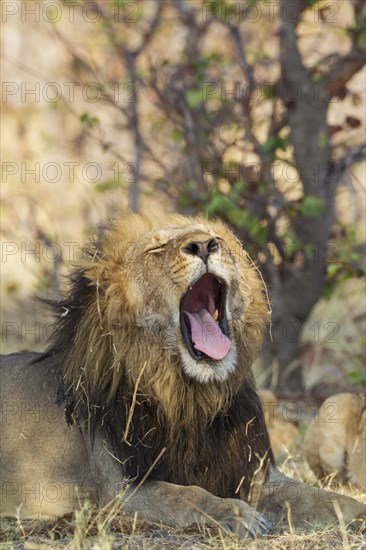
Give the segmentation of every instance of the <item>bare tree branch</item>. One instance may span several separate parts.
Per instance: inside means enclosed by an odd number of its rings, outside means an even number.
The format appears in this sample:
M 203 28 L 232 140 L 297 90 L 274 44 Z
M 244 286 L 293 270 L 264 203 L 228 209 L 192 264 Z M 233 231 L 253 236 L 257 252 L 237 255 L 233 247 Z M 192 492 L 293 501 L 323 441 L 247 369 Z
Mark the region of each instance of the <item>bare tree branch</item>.
M 145 32 L 142 37 L 141 45 L 133 52 L 136 56 L 140 54 L 149 44 L 161 20 L 163 10 L 164 6 L 164 2 L 157 1 L 156 4 L 156 11 L 152 19 L 148 28 Z
M 238 58 L 239 65 L 248 83 L 251 92 L 254 91 L 257 86 L 254 76 L 253 69 L 249 63 L 248 63 L 238 26 L 233 24 L 228 23 L 227 26 L 229 30 L 230 36 L 235 46 Z
M 197 10 L 192 7 L 193 6 L 189 4 L 184 0 L 171 0 L 176 9 L 179 11 L 186 26 L 191 27 L 197 27 L 199 31 L 203 34 L 205 33 L 207 29 L 216 19 L 212 14 L 209 16 L 206 15 L 204 19 L 201 23 L 198 23 L 197 18 Z
M 352 43 L 350 51 L 346 54 L 342 56 L 338 55 L 335 62 L 328 72 L 326 77 L 327 87 L 329 94 L 329 99 L 337 95 L 342 94 L 346 84 L 366 63 L 366 50 L 361 44 L 362 36 L 364 32 L 366 22 L 365 9 L 365 5 L 363 0 L 351 0 L 355 22 L 354 25 L 348 32 L 351 38 Z
M 346 84 L 366 63 L 366 50 L 362 50 L 358 48 L 354 44 L 351 51 L 347 54 L 338 58 L 338 59 L 328 73 L 326 80 L 328 84 L 329 99 L 340 94 L 343 91 Z
M 132 211 L 138 211 L 139 207 L 140 183 L 140 169 L 144 148 L 144 144 L 139 124 L 138 103 L 138 99 L 130 102 L 128 114 L 129 122 L 134 135 L 134 147 L 135 151 L 134 160 L 134 168 L 135 166 L 134 178 L 131 184 L 129 192 L 129 204 Z M 138 86 L 139 79 L 138 78 L 136 64 L 136 55 L 128 51 L 126 54 L 126 60 L 127 68 L 132 84 Z
M 345 171 L 346 171 L 351 167 L 356 164 L 366 159 L 366 142 L 352 147 L 348 149 L 347 153 L 336 163 L 337 170 L 339 171 L 339 175 L 341 178 Z
M 107 13 L 103 9 L 101 13 L 106 24 L 111 41 L 118 54 L 124 59 L 127 71 L 132 85 L 135 86 L 135 95 L 139 92 L 140 81 L 138 74 L 136 65 L 138 56 L 145 50 L 152 38 L 160 22 L 163 7 L 163 3 L 158 2 L 156 5 L 156 11 L 147 29 L 143 34 L 139 48 L 133 49 L 128 49 L 127 45 L 118 39 L 116 33 L 116 29 Z M 138 108 L 138 99 L 137 97 L 129 103 L 128 109 L 123 111 L 128 119 L 130 128 L 133 133 L 134 139 L 134 177 L 129 190 L 129 206 L 132 211 L 138 211 L 139 207 L 140 185 L 141 176 L 140 175 L 141 164 L 146 146 L 143 139 L 140 127 Z

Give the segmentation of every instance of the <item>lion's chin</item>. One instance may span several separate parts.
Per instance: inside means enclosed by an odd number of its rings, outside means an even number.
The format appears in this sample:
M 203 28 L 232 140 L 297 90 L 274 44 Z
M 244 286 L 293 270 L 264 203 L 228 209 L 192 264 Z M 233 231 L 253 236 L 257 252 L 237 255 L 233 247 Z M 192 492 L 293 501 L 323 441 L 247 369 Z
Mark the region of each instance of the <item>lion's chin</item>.
M 237 359 L 236 346 L 233 344 L 228 354 L 224 359 L 217 361 L 196 361 L 189 353 L 186 349 L 181 350 L 181 356 L 183 369 L 187 377 L 203 384 L 215 381 L 218 382 L 224 382 L 235 369 Z

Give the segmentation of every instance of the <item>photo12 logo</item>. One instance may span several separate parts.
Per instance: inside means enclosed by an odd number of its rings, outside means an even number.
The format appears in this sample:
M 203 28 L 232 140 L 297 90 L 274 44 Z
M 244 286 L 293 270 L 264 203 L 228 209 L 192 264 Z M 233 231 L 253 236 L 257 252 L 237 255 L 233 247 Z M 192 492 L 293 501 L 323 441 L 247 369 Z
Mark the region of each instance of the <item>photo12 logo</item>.
M 121 163 L 117 162 L 104 166 L 96 162 L 81 163 L 76 161 L 65 161 L 61 163 L 51 161 L 43 164 L 39 162 L 32 163 L 24 161 L 20 162 L 4 161 L 2 164 L 2 183 L 10 183 L 15 176 L 22 183 L 39 183 L 42 181 L 48 183 L 55 183 L 62 181 L 73 183 L 79 179 L 86 183 L 93 184 L 112 178 L 113 184 L 123 183 L 127 184 L 135 182 L 138 175 L 137 164 L 132 162 Z
M 122 23 L 131 24 L 139 22 L 141 16 L 139 3 L 136 1 L 125 1 L 101 2 L 91 1 L 85 2 L 81 0 L 69 0 L 64 2 L 50 1 L 33 1 L 25 0 L 21 1 L 15 0 L 3 0 L 1 4 L 1 13 L 2 23 L 8 23 L 14 20 L 22 23 L 39 22 L 55 23 L 62 21 L 70 23 L 77 23 L 81 20 L 87 23 L 92 24 L 101 23 L 104 19 L 112 17 L 114 23 Z
M 272 23 L 281 15 L 282 20 L 295 23 L 301 14 L 303 7 L 297 0 L 287 0 L 284 2 L 277 0 L 245 1 L 236 1 L 232 2 L 206 1 L 202 3 L 202 21 L 206 22 L 214 17 L 224 23 L 257 23 L 260 21 L 264 21 Z M 312 19 L 314 23 L 324 22 L 333 23 L 339 23 L 339 5 L 335 0 L 323 2 L 308 2 L 310 8 L 313 15 Z
M 122 82 L 113 82 L 102 85 L 101 83 L 92 81 L 83 83 L 76 81 L 53 82 L 30 81 L 29 80 L 20 82 L 8 81 L 2 81 L 2 103 L 39 103 L 43 102 L 53 104 L 62 101 L 69 103 L 73 103 L 79 101 L 94 104 L 100 101 L 111 101 L 115 103 L 136 103 L 139 99 L 139 83 L 130 81 Z

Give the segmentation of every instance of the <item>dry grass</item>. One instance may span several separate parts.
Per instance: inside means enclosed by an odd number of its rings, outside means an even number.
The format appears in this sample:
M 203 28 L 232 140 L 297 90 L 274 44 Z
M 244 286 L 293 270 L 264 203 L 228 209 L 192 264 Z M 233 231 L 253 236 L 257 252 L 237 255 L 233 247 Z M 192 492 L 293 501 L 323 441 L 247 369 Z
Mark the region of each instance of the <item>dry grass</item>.
M 364 550 L 366 542 L 364 536 L 350 531 L 342 532 L 341 528 L 318 529 L 306 534 L 287 533 L 254 540 L 238 540 L 236 536 L 221 532 L 215 528 L 203 528 L 189 527 L 185 529 L 175 529 L 119 516 L 104 526 L 94 519 L 99 515 L 94 513 L 90 516 L 88 524 L 69 516 L 54 522 L 24 522 L 21 533 L 11 521 L 4 522 L 1 532 L 3 542 L 0 546 L 3 550 L 44 550 L 49 549 L 80 550 L 89 548 L 95 550 L 109 550 L 123 548 L 154 550 L 167 549 L 185 550 L 189 549 L 240 550 L 244 549 L 257 550 L 310 549 L 314 550 L 345 549 Z
M 54 521 L 32 521 L 2 520 L 0 528 L 0 549 L 5 550 L 90 550 L 112 550 L 116 549 L 147 550 L 202 550 L 206 549 L 221 550 L 327 550 L 331 549 L 366 550 L 366 540 L 361 531 L 357 532 L 345 528 L 340 515 L 339 527 L 327 528 L 314 525 L 313 532 L 304 534 L 293 531 L 279 535 L 274 535 L 255 540 L 238 540 L 236 536 L 225 533 L 216 527 L 207 526 L 203 527 L 191 526 L 184 529 L 175 529 L 158 524 L 126 517 L 114 506 L 107 509 L 98 510 L 87 501 L 82 508 L 73 515 L 68 515 Z M 288 457 L 282 467 L 286 474 L 308 482 L 312 478 L 303 459 L 299 457 Z M 366 495 L 351 487 L 337 487 L 338 491 L 362 501 L 366 501 Z

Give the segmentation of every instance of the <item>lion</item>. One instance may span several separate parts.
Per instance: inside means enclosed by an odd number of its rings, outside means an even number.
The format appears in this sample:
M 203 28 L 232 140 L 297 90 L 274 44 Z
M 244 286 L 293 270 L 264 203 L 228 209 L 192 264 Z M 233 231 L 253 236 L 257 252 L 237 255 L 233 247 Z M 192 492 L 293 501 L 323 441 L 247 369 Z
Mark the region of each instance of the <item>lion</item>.
M 125 514 L 171 526 L 214 523 L 242 537 L 262 535 L 277 527 L 307 529 L 315 522 L 334 523 L 338 520 L 333 504 L 336 500 L 346 523 L 365 516 L 365 506 L 351 498 L 327 492 L 287 478 L 276 467 L 251 366 L 261 347 L 263 331 L 268 320 L 268 306 L 263 282 L 255 265 L 225 223 L 171 214 L 163 218 L 146 213 L 127 215 L 113 222 L 87 250 L 71 277 L 70 289 L 64 299 L 53 303 L 57 326 L 45 353 L 13 354 L 3 360 L 1 375 L 2 415 L 1 441 L 2 473 L 1 515 L 25 518 L 53 518 L 74 511 L 86 497 L 102 506 L 113 500 Z
M 317 416 L 312 421 L 305 435 L 304 444 L 305 457 L 316 476 L 321 479 L 333 474 L 335 481 L 352 484 L 366 490 L 366 396 L 347 393 L 340 393 L 327 398 L 322 405 Z

